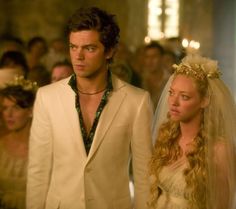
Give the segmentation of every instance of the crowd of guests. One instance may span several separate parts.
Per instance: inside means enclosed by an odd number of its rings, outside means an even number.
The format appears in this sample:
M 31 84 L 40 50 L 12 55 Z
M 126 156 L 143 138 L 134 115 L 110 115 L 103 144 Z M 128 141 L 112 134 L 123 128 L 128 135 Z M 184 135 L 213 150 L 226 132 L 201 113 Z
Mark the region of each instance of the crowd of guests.
M 44 37 L 38 36 L 31 38 L 26 44 L 19 38 L 3 36 L 0 40 L 0 85 L 12 79 L 16 75 L 22 75 L 29 79 L 37 82 L 38 86 L 43 86 L 62 78 L 69 76 L 73 73 L 72 67 L 70 61 L 67 43 L 63 38 L 57 38 L 49 42 Z M 118 45 L 116 53 L 111 66 L 112 72 L 118 76 L 121 79 L 135 86 L 145 89 L 150 93 L 154 107 L 156 107 L 162 90 L 167 80 L 172 72 L 172 64 L 179 63 L 186 53 L 182 47 L 180 38 L 170 38 L 163 41 L 153 41 L 147 44 L 142 44 L 134 51 L 130 50 L 129 46 L 122 42 Z
M 149 92 L 153 107 L 156 111 L 153 126 L 153 138 L 154 148 L 147 173 L 150 179 L 150 199 L 146 199 L 149 208 L 160 209 L 232 209 L 233 199 L 236 185 L 235 154 L 235 122 L 236 118 L 235 103 L 230 92 L 220 78 L 220 73 L 216 62 L 200 56 L 186 56 L 178 38 L 172 38 L 161 42 L 153 41 L 140 47 L 133 53 L 126 44 L 120 43 L 110 65 L 111 72 L 124 81 Z M 44 37 L 34 37 L 25 45 L 20 39 L 7 37 L 1 39 L 0 54 L 0 100 L 1 104 L 0 131 L 0 209 L 25 209 L 26 189 L 26 177 L 28 158 L 28 149 L 33 107 L 38 87 L 41 87 L 68 77 L 73 74 L 73 68 L 70 60 L 66 42 L 62 39 L 54 39 L 49 45 Z

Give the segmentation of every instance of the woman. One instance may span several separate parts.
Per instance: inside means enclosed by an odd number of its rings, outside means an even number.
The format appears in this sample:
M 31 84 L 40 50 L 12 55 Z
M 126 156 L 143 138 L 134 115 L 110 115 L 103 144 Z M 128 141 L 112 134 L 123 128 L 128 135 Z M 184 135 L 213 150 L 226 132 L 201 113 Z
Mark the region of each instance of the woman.
M 13 80 L 15 76 L 23 75 L 26 78 L 28 74 L 29 69 L 28 68 L 26 59 L 23 53 L 22 53 L 18 51 L 7 51 L 1 56 L 0 61 L 0 87 L 4 86 L 7 83 Z
M 35 97 L 36 88 L 36 84 L 28 80 L 26 80 L 22 77 L 18 77 L 11 83 L 7 84 L 4 88 L 0 89 L 1 105 L 1 111 L 4 124 L 7 130 L 7 133 L 1 137 L 0 144 L 0 208 L 3 209 L 24 209 L 25 207 L 26 177 L 26 167 L 27 163 L 28 147 L 29 133 L 31 124 L 32 114 L 32 109 Z
M 175 71 L 169 80 L 163 92 L 157 109 L 156 120 L 154 124 L 154 139 L 156 140 L 153 155 L 150 163 L 151 189 L 150 208 L 161 209 L 233 209 L 233 197 L 235 193 L 236 179 L 235 166 L 236 168 L 235 155 L 236 125 L 236 114 L 235 103 L 228 89 L 219 78 L 220 74 L 217 66 L 217 62 L 197 55 L 189 55 L 183 59 L 180 65 L 174 65 Z

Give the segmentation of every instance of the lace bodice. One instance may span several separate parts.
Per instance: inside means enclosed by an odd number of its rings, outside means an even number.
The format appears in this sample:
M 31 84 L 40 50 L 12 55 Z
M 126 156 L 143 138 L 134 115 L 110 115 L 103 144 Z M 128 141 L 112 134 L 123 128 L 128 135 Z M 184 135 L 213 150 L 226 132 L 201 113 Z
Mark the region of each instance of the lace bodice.
M 158 186 L 160 190 L 161 189 L 162 193 L 158 199 L 156 209 L 188 209 L 187 205 L 188 203 L 188 195 L 186 191 L 186 184 L 183 172 L 187 165 L 187 162 L 185 158 L 181 158 L 173 164 L 172 165 L 163 167 L 159 175 L 160 182 Z

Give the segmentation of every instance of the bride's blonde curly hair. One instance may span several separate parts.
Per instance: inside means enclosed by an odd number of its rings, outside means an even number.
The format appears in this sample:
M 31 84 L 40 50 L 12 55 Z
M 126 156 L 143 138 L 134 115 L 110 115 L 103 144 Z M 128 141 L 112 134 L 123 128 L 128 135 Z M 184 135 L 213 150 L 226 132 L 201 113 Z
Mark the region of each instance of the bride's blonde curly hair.
M 161 192 L 157 187 L 159 183 L 158 175 L 163 167 L 172 163 L 182 156 L 182 152 L 178 144 L 178 140 L 180 133 L 179 123 L 170 120 L 161 126 L 157 140 L 155 144 L 154 151 L 150 164 L 151 188 L 151 197 L 149 202 L 150 208 L 155 208 L 156 202 Z M 206 151 L 204 130 L 201 128 L 198 134 L 194 140 L 194 149 L 187 154 L 188 164 L 189 166 L 185 169 L 184 174 L 186 182 L 187 188 L 186 188 L 189 192 L 190 196 L 189 197 L 190 203 L 189 208 L 194 209 L 194 208 L 201 209 L 206 209 L 206 193 L 207 177 L 206 173 L 207 169 L 207 164 L 205 160 Z

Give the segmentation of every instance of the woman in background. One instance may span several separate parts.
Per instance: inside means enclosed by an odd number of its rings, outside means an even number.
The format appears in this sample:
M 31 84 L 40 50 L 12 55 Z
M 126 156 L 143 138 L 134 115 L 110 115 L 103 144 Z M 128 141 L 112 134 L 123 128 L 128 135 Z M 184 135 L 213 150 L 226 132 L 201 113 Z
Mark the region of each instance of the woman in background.
M 153 155 L 150 164 L 151 196 L 149 204 L 150 208 L 161 209 L 233 209 L 233 198 L 235 194 L 236 180 L 236 168 L 235 152 L 236 130 L 236 112 L 234 100 L 228 89 L 219 77 L 217 62 L 197 55 L 189 55 L 183 59 L 180 64 L 174 66 L 175 71 L 169 80 L 164 90 L 158 108 L 157 106 L 156 120 L 154 124 L 154 132 L 155 146 Z
M 22 77 L 16 77 L 16 79 L 4 87 L 0 89 L 1 105 L 1 110 L 3 122 L 7 130 L 7 133 L 1 137 L 0 144 L 0 209 L 25 209 L 26 178 L 26 169 L 28 158 L 28 144 L 32 115 L 32 109 L 35 97 L 36 89 L 36 84 L 28 80 L 26 80 Z
M 27 62 L 25 56 L 22 52 L 18 51 L 8 51 L 4 53 L 3 54 L 0 58 L 0 87 L 4 86 L 7 83 L 13 80 L 14 80 L 15 76 L 19 76 L 21 75 L 25 77 L 25 79 L 28 75 L 29 67 L 28 69 Z

